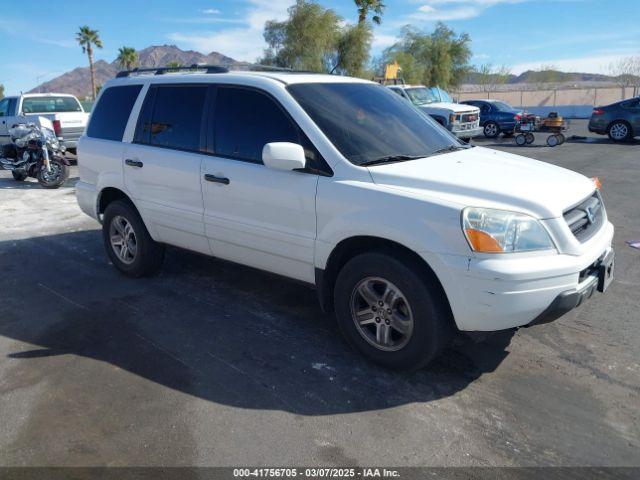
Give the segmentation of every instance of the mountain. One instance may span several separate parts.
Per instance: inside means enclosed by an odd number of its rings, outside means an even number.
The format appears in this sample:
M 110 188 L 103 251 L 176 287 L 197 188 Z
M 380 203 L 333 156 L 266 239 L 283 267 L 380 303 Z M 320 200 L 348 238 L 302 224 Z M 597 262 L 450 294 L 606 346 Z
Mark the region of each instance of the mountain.
M 181 65 L 204 64 L 216 65 L 220 64 L 233 65 L 241 63 L 218 52 L 212 52 L 206 55 L 192 50 L 184 51 L 173 45 L 163 45 L 161 46 L 150 46 L 138 52 L 139 66 L 145 68 L 160 67 L 174 62 Z M 46 92 L 69 93 L 81 98 L 90 96 L 91 84 L 89 67 L 80 67 L 63 74 L 34 88 L 30 92 Z M 110 63 L 100 60 L 94 63 L 95 68 L 96 84 L 100 85 L 112 78 L 121 70 L 116 61 Z
M 517 75 L 510 74 L 504 84 L 515 86 L 543 84 L 574 84 L 579 85 L 588 84 L 592 84 L 596 85 L 601 84 L 607 84 L 616 85 L 617 77 L 600 74 L 573 72 L 566 72 L 554 70 L 537 71 L 529 70 Z M 490 83 L 481 73 L 474 71 L 470 71 L 462 83 L 470 86 L 485 83 Z

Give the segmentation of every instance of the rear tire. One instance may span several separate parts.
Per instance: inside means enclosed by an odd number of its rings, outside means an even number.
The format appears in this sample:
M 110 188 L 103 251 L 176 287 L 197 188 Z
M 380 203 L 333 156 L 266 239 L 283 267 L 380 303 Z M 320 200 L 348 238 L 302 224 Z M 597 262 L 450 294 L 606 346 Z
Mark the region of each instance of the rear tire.
M 526 143 L 526 136 L 523 134 L 518 134 L 515 138 L 516 144 L 519 146 L 524 146 Z
M 446 300 L 437 280 L 393 256 L 382 253 L 364 253 L 349 260 L 339 272 L 334 290 L 334 301 L 339 327 L 349 343 L 374 363 L 393 369 L 418 369 L 430 362 L 449 344 L 453 331 L 453 320 Z
M 27 178 L 27 174 L 24 172 L 19 172 L 13 171 L 11 172 L 14 179 L 14 180 L 19 181 L 23 181 Z
M 500 129 L 497 123 L 492 121 L 488 121 L 484 126 L 483 132 L 485 137 L 488 138 L 497 138 L 500 133 Z
M 615 142 L 627 142 L 631 140 L 632 136 L 632 131 L 631 127 L 627 122 L 623 121 L 615 121 L 608 127 L 607 132 L 610 139 Z
M 149 234 L 140 216 L 134 207 L 127 201 L 117 200 L 109 204 L 104 213 L 102 233 L 106 252 L 113 265 L 124 275 L 135 278 L 154 275 L 160 270 L 164 259 L 164 245 L 154 241 Z

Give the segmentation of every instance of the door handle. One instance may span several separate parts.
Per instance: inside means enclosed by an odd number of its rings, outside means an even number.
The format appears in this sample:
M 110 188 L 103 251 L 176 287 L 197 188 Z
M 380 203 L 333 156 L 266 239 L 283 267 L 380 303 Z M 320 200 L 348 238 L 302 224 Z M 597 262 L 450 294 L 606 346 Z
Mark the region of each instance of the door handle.
M 204 177 L 206 181 L 228 185 L 230 184 L 230 180 L 228 178 L 222 177 L 218 177 L 214 175 L 210 174 L 205 174 Z
M 126 159 L 125 162 L 126 165 L 134 167 L 141 168 L 143 167 L 143 163 L 142 161 L 130 159 Z

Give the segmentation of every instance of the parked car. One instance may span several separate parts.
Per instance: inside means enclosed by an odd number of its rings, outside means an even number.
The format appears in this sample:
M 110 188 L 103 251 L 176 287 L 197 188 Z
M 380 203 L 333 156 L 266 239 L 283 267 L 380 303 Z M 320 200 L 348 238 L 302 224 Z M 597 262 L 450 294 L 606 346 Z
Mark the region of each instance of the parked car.
M 85 112 L 82 106 L 75 96 L 67 94 L 48 93 L 44 94 L 27 94 L 6 97 L 0 101 L 0 145 L 11 142 L 8 130 L 15 124 L 27 123 L 36 117 L 45 117 L 52 121 L 56 135 L 64 146 L 70 151 L 75 152 L 78 140 L 85 128 L 88 120 L 89 114 Z
M 166 243 L 253 267 L 314 285 L 324 311 L 335 312 L 342 333 L 361 352 L 376 363 L 395 368 L 415 368 L 433 359 L 448 343 L 454 332 L 499 330 L 551 321 L 609 286 L 613 269 L 612 228 L 594 181 L 564 168 L 503 152 L 466 145 L 388 89 L 376 83 L 340 76 L 266 71 L 228 72 L 220 67 L 209 67 L 206 73 L 171 73 L 166 69 L 155 70 L 155 74 L 123 73 L 103 86 L 85 134 L 79 140 L 77 199 L 82 210 L 102 223 L 102 233 L 108 257 L 116 269 L 130 277 L 150 276 L 161 268 Z
M 452 133 L 456 136 L 463 139 L 469 139 L 481 134 L 482 130 L 479 126 L 479 108 L 454 103 L 446 92 L 436 87 L 430 88 L 420 85 L 391 85 L 387 87 L 412 103 L 424 112 L 428 114 Z
M 484 136 L 488 138 L 495 138 L 501 133 L 508 135 L 513 135 L 517 123 L 522 116 L 523 112 L 511 106 L 505 102 L 496 100 L 479 99 L 481 100 L 470 100 L 462 101 L 461 104 L 471 105 L 479 108 L 480 112 L 480 125 L 483 129 Z
M 594 108 L 592 114 L 588 127 L 590 132 L 603 135 L 607 134 L 611 140 L 618 142 L 629 141 L 635 137 L 640 136 L 640 96 L 605 106 Z

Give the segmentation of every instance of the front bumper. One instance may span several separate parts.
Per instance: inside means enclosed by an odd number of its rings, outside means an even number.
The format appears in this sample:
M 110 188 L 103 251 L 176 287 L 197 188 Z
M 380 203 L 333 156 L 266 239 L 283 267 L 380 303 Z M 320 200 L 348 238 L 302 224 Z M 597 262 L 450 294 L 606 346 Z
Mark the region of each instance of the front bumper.
M 613 267 L 614 253 L 611 249 L 604 257 L 604 258 L 596 263 L 594 268 L 589 271 L 577 289 L 566 291 L 558 295 L 550 305 L 539 315 L 531 322 L 526 326 L 530 326 L 553 322 L 554 321 L 580 305 L 593 296 L 596 291 L 604 292 L 613 278 Z
M 451 130 L 451 133 L 455 135 L 456 137 L 465 139 L 475 137 L 483 134 L 483 128 L 479 127 L 463 130 Z
M 558 317 L 577 305 L 593 293 L 593 278 L 585 273 L 612 251 L 613 226 L 608 222 L 599 234 L 590 241 L 588 251 L 581 255 L 555 254 L 526 255 L 520 254 L 475 256 L 439 255 L 422 255 L 433 269 L 441 282 L 448 299 L 457 327 L 463 331 L 493 331 L 525 326 L 531 324 L 550 308 Z M 575 305 L 570 304 L 575 300 Z

